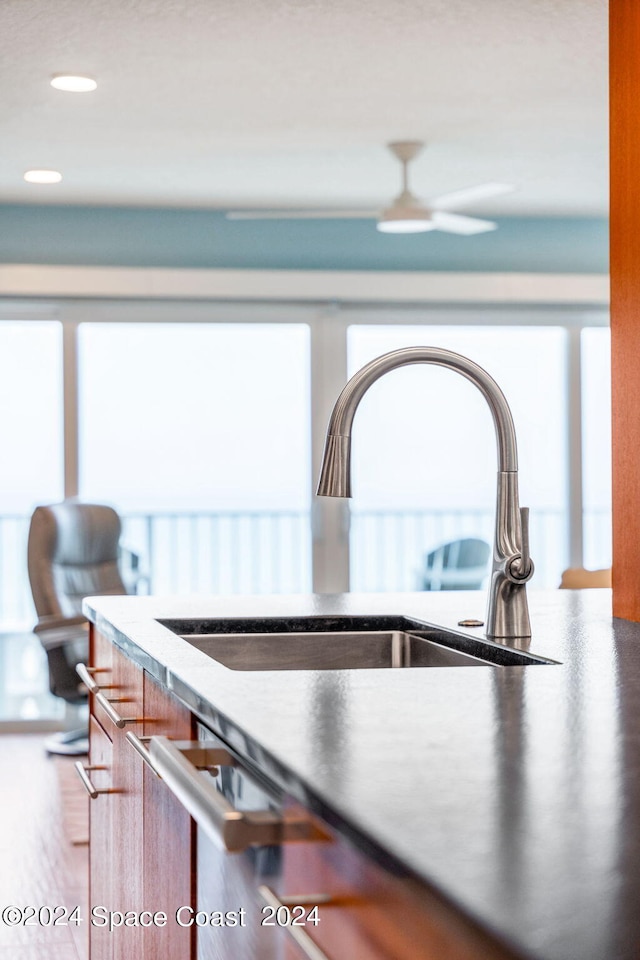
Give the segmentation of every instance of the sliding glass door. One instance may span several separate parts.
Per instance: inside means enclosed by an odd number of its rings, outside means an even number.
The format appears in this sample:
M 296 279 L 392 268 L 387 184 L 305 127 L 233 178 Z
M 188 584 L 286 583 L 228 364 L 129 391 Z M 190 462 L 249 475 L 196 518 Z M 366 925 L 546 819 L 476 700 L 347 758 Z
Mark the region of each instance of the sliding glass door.
M 28 581 L 26 555 L 29 518 L 36 505 L 62 499 L 64 486 L 62 327 L 57 321 L 25 320 L 16 318 L 0 323 L 0 446 L 3 455 L 0 476 L 0 722 L 44 722 L 59 717 L 62 711 L 60 702 L 49 695 L 47 661 L 39 642 L 30 631 L 36 620 Z
M 142 556 L 153 592 L 222 594 L 304 592 L 312 589 L 310 521 L 310 440 L 309 327 L 305 324 L 241 323 L 83 323 L 79 328 L 80 494 L 85 499 L 110 502 L 124 515 L 127 546 Z
M 531 507 L 531 546 L 537 569 L 531 588 L 557 586 L 562 569 L 568 565 L 607 566 L 610 562 L 610 500 L 608 331 L 602 314 L 556 309 L 418 308 L 331 308 L 311 306 L 91 302 L 47 307 L 58 319 L 15 319 L 6 314 L 0 325 L 0 386 L 5 414 L 0 427 L 6 464 L 0 482 L 0 621 L 6 628 L 33 623 L 26 569 L 26 532 L 33 505 L 79 494 L 84 499 L 113 503 L 125 519 L 125 545 L 135 552 L 154 592 L 207 594 L 409 590 L 428 588 L 427 558 L 446 544 L 472 539 L 492 542 L 496 462 L 495 435 L 486 403 L 473 385 L 443 368 L 414 366 L 390 374 L 371 388 L 355 416 L 353 498 L 349 504 L 315 499 L 314 490 L 329 412 L 348 374 L 382 352 L 418 343 L 439 345 L 470 356 L 496 377 L 513 410 L 519 445 L 521 504 Z
M 0 422 L 0 447 L 3 453 L 0 475 L 0 592 L 3 629 L 21 626 L 33 619 L 33 611 L 26 575 L 26 544 L 29 516 L 36 505 L 62 499 L 64 478 L 62 335 L 61 323 L 53 321 L 16 320 L 0 323 L 0 408 L 3 412 Z
M 495 432 L 488 404 L 474 385 L 454 372 L 434 366 L 415 365 L 391 372 L 373 386 L 363 400 L 356 416 L 353 447 L 354 494 L 351 518 L 351 589 L 355 591 L 407 590 L 422 589 L 428 584 L 427 556 L 444 545 L 472 538 L 493 543 L 497 458 Z M 536 564 L 535 587 L 557 587 L 562 569 L 568 564 L 568 519 L 567 508 L 568 452 L 566 330 L 552 326 L 384 325 L 352 325 L 348 332 L 348 357 L 350 374 L 372 358 L 390 350 L 421 344 L 443 347 L 468 356 L 485 368 L 502 388 L 513 413 L 518 441 L 521 504 L 531 507 L 531 544 Z

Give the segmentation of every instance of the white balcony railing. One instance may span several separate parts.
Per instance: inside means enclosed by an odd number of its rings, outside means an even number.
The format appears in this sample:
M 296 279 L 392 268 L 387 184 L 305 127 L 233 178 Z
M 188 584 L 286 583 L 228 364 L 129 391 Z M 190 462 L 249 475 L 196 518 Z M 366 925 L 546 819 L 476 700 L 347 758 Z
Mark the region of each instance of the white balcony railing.
M 311 591 L 311 531 L 308 511 L 239 511 L 214 513 L 177 511 L 151 514 L 134 513 L 123 515 L 123 544 L 140 555 L 142 572 L 148 575 L 150 591 L 159 594 L 193 593 L 236 594 L 298 593 Z
M 123 514 L 123 542 L 139 556 L 139 572 L 147 576 L 149 592 L 161 594 L 202 594 L 296 593 L 312 591 L 310 516 L 307 511 L 173 512 Z M 362 511 L 351 514 L 351 588 L 355 591 L 402 591 L 420 588 L 420 569 L 427 552 L 445 541 L 468 536 L 481 536 L 491 543 L 493 534 L 492 511 L 470 510 Z M 0 520 L 0 630 L 29 627 L 35 619 L 27 576 L 26 555 L 29 516 L 1 515 Z M 531 512 L 531 546 L 537 570 L 532 587 L 557 587 L 560 571 L 566 564 L 566 519 L 560 511 L 546 510 Z M 605 510 L 585 513 L 585 541 L 592 566 L 607 566 L 610 562 L 610 517 Z

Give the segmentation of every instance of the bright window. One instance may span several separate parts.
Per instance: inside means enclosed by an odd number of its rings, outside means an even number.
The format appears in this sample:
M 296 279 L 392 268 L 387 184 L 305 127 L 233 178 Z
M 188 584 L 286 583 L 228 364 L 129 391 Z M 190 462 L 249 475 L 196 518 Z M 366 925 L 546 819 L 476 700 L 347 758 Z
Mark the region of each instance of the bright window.
M 608 327 L 585 328 L 581 335 L 582 359 L 582 414 L 583 436 L 583 516 L 584 564 L 587 568 L 596 569 L 610 566 L 612 553 L 611 536 L 611 385 L 610 362 L 610 331 Z
M 311 589 L 309 514 L 310 492 L 309 328 L 304 324 L 88 323 L 80 327 L 80 488 L 82 497 L 114 503 L 128 517 L 127 544 L 152 560 L 154 592 L 290 592 Z
M 53 321 L 10 321 L 0 323 L 0 408 L 4 412 L 0 422 L 0 446 L 3 452 L 3 464 L 0 473 L 0 496 L 2 520 L 0 528 L 0 586 L 3 628 L 32 623 L 34 616 L 26 573 L 26 547 L 29 516 L 36 505 L 61 500 L 63 495 L 62 335 L 60 323 Z
M 489 408 L 476 386 L 450 370 L 416 365 L 390 373 L 372 387 L 361 404 L 355 419 L 353 456 L 354 498 L 352 502 L 351 590 L 412 590 L 421 586 L 425 554 L 446 542 L 476 536 L 492 544 L 497 462 L 495 433 Z M 553 327 L 408 326 L 360 325 L 348 328 L 348 353 L 350 374 L 376 356 L 393 349 L 420 344 L 444 347 L 465 355 L 484 366 L 502 388 L 513 413 L 518 441 L 521 505 L 531 507 L 531 551 L 537 567 L 532 587 L 557 586 L 567 555 L 566 483 L 567 478 L 565 330 Z
M 0 472 L 0 492 L 3 513 L 30 513 L 35 505 L 61 499 L 63 490 L 62 347 L 61 326 L 58 322 L 17 321 L 0 323 L 0 408 L 6 413 L 0 420 L 0 444 L 3 451 L 3 466 Z
M 61 325 L 54 321 L 3 321 L 0 325 L 0 408 L 4 412 L 0 422 L 0 445 L 3 452 L 3 463 L 0 476 L 0 614 L 2 625 L 0 640 L 0 720 L 39 720 L 59 717 L 62 704 L 48 693 L 46 656 L 38 640 L 23 631 L 31 629 L 36 619 L 28 580 L 26 556 L 29 517 L 35 506 L 61 500 L 63 496 L 63 431 L 62 344 Z

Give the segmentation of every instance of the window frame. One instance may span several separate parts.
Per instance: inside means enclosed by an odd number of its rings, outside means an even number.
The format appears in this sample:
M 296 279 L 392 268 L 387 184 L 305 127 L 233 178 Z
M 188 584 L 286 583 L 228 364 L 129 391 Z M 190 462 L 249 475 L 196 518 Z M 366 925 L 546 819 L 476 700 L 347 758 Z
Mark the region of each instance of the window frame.
M 318 476 L 329 414 L 347 376 L 347 327 L 356 324 L 448 325 L 485 326 L 563 326 L 568 338 L 566 396 L 568 482 L 566 492 L 568 550 L 570 566 L 583 566 L 582 416 L 580 336 L 585 327 L 609 325 L 608 311 L 601 303 L 581 304 L 467 302 L 462 305 L 439 303 L 348 302 L 271 300 L 167 299 L 126 300 L 120 297 L 111 298 L 92 297 L 46 301 L 0 301 L 0 320 L 58 319 L 63 326 L 64 497 L 78 495 L 78 327 L 83 323 L 163 322 L 216 323 L 305 323 L 310 326 L 311 344 L 310 358 L 312 482 Z M 349 591 L 349 517 L 348 502 L 324 498 L 312 498 L 312 554 L 313 588 L 316 593 Z

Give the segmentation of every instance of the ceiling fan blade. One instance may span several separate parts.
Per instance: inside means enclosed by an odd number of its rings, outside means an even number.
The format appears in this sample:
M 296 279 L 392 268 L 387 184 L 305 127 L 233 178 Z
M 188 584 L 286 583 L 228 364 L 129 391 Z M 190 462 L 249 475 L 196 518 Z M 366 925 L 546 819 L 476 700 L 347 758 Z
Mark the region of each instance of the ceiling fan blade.
M 476 218 L 468 217 L 442 211 L 433 211 L 432 218 L 436 230 L 462 235 L 472 235 L 492 231 L 497 229 L 497 223 L 490 221 Z
M 224 216 L 229 220 L 299 220 L 322 219 L 364 219 L 375 218 L 379 216 L 380 210 L 353 210 L 345 209 L 333 210 L 329 209 L 289 210 L 247 210 L 227 211 Z
M 471 187 L 458 190 L 430 199 L 429 206 L 433 209 L 441 209 L 467 205 L 487 199 L 507 194 L 515 191 L 516 187 L 512 184 L 489 182 Z

